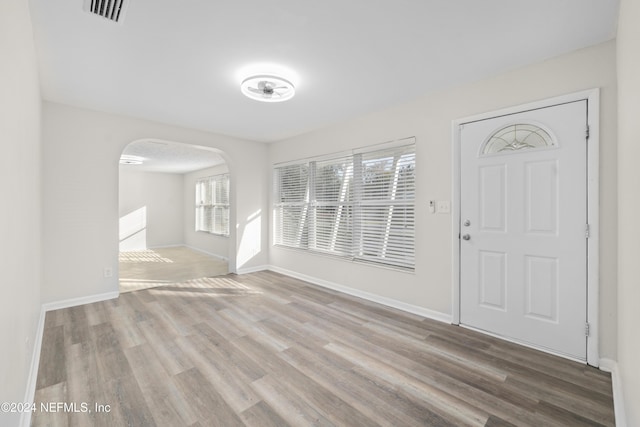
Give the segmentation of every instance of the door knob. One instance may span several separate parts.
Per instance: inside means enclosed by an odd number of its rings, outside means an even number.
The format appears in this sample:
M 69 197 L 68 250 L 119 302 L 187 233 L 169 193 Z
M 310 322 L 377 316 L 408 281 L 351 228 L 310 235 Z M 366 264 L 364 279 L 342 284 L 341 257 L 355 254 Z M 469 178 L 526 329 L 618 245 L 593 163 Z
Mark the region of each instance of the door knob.
M 470 238 L 471 238 L 469 234 L 465 234 L 462 236 L 463 240 L 470 240 Z
M 464 221 L 463 224 L 463 225 L 467 227 L 471 225 L 470 219 L 469 221 L 468 219 Z

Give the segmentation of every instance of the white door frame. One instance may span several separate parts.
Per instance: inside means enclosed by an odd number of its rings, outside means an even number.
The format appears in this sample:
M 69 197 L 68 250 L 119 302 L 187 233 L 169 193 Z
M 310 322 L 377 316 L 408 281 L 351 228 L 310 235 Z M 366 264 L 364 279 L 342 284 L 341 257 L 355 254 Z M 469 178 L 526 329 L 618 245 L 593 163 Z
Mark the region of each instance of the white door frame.
M 569 94 L 459 119 L 452 121 L 452 186 L 452 252 L 452 324 L 460 325 L 460 220 L 461 169 L 460 165 L 461 145 L 460 126 L 467 123 L 548 107 L 555 105 L 583 100 L 587 100 L 587 123 L 589 130 L 587 158 L 587 220 L 590 228 L 587 243 L 587 320 L 589 327 L 589 333 L 587 337 L 587 364 L 598 367 L 600 362 L 599 357 L 599 145 L 599 88 Z

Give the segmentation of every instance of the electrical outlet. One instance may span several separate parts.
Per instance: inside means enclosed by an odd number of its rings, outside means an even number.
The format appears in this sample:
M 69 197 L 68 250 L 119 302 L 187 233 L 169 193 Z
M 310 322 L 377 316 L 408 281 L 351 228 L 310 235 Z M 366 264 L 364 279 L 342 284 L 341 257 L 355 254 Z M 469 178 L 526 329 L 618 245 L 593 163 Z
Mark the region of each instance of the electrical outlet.
M 437 204 L 437 212 L 441 214 L 446 214 L 450 213 L 450 202 L 448 201 L 438 201 Z
M 113 272 L 111 267 L 105 267 L 103 271 L 104 278 L 109 278 L 113 276 Z

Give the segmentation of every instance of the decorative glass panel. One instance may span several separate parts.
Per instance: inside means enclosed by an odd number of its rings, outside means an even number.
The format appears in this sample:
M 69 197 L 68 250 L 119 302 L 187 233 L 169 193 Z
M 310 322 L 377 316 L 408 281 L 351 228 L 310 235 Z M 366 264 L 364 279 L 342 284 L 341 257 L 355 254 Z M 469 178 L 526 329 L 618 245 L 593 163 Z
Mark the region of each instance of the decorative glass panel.
M 547 131 L 533 124 L 515 124 L 503 128 L 494 133 L 485 144 L 482 153 L 483 155 L 504 152 L 508 152 L 521 151 L 556 146 L 557 144 Z

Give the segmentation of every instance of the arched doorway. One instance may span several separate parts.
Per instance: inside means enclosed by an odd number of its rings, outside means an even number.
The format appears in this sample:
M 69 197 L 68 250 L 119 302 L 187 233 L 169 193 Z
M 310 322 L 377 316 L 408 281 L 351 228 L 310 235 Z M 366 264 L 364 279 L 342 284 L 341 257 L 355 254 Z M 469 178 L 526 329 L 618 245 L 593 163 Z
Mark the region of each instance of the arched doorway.
M 170 285 L 174 286 L 229 273 L 231 214 L 229 168 L 222 152 L 211 148 L 155 139 L 144 139 L 135 141 L 126 146 L 121 155 L 119 169 L 119 278 L 120 292 Z

